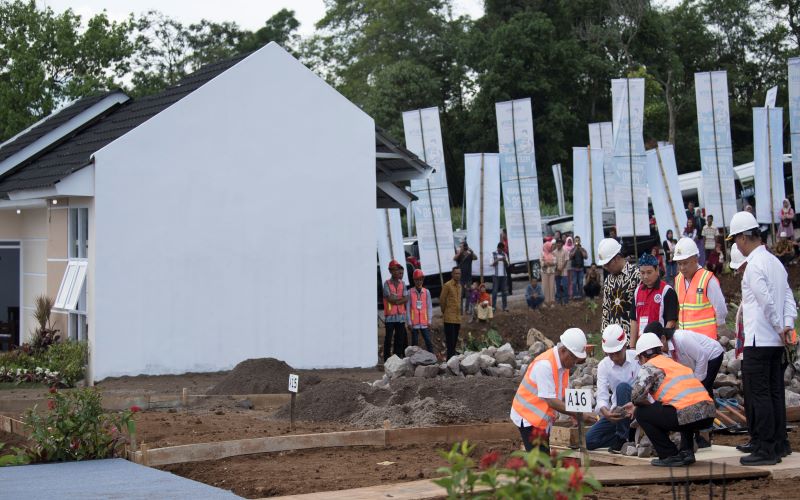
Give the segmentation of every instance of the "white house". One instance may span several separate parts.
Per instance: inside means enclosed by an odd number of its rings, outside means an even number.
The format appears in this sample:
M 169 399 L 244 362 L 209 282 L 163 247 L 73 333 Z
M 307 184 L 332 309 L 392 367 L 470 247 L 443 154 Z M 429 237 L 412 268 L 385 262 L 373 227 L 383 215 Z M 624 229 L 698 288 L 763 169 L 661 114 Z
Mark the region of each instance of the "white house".
M 56 295 L 58 324 L 74 338 L 89 338 L 91 379 L 125 375 L 224 370 L 247 358 L 273 356 L 299 368 L 373 366 L 377 361 L 376 326 L 374 208 L 408 205 L 410 195 L 395 183 L 429 175 L 431 168 L 379 131 L 371 118 L 273 42 L 250 55 L 206 67 L 161 94 L 130 100 L 123 94 L 111 93 L 118 102 L 86 118 L 83 125 L 62 135 L 0 175 L 0 244 L 19 251 L 21 330 L 23 340 L 32 328 L 30 313 L 36 294 Z

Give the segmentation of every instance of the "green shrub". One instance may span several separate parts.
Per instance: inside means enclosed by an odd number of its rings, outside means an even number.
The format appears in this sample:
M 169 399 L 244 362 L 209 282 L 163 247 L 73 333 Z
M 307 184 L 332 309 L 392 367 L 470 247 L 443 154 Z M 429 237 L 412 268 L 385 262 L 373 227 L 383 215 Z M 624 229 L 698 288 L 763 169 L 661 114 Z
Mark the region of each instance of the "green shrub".
M 36 407 L 27 411 L 24 417 L 24 423 L 32 430 L 30 438 L 34 445 L 29 452 L 36 461 L 55 461 L 78 460 L 106 458 L 120 456 L 124 445 L 128 440 L 126 434 L 135 432 L 133 413 L 139 411 L 137 407 L 115 414 L 104 413 L 101 404 L 101 394 L 96 390 L 90 388 L 61 392 L 51 387 L 46 409 L 42 412 Z
M 36 369 L 37 360 L 29 354 L 21 350 L 17 349 L 12 351 L 5 352 L 0 354 L 0 367 L 13 368 L 13 369 L 20 368 L 24 370 L 27 369 Z
M 0 442 L 0 467 L 19 465 L 25 465 L 30 463 L 30 458 L 24 449 L 15 447 L 8 449 L 5 448 L 5 443 Z M 8 453 L 9 450 L 12 453 Z
M 78 381 L 84 378 L 85 368 L 88 358 L 88 342 L 66 341 L 53 344 L 42 356 L 44 365 L 51 370 L 59 373 L 65 385 L 72 386 Z

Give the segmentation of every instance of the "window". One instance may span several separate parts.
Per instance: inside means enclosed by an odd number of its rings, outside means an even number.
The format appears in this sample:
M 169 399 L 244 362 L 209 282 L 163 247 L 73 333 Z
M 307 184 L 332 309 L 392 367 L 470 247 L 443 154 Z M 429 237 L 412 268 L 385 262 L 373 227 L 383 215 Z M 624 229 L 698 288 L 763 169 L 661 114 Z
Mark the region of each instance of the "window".
M 86 340 L 88 335 L 87 311 L 86 274 L 88 263 L 88 225 L 89 220 L 88 208 L 69 208 L 69 261 L 54 307 L 69 311 L 68 335 L 71 340 Z

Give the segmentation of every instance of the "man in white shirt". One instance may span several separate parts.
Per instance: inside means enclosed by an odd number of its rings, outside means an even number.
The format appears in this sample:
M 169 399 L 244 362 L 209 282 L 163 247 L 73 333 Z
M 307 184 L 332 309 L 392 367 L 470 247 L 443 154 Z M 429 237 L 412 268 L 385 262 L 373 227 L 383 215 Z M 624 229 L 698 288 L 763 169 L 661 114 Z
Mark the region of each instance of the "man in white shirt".
M 742 311 L 745 337 L 743 353 L 742 372 L 751 446 L 743 451 L 752 453 L 740 459 L 741 465 L 774 465 L 791 452 L 785 428 L 785 401 L 783 373 L 783 358 L 787 337 L 792 330 L 797 313 L 797 307 L 787 280 L 787 272 L 779 260 L 762 245 L 757 221 L 750 212 L 739 212 L 732 217 L 729 239 L 733 239 L 746 259 L 747 264 L 742 281 Z
M 610 453 L 619 453 L 624 443 L 629 440 L 631 420 L 621 408 L 631 400 L 631 389 L 639 370 L 639 365 L 634 350 L 625 350 L 626 334 L 622 327 L 616 323 L 606 327 L 602 336 L 602 347 L 607 356 L 599 362 L 597 369 L 597 399 L 595 411 L 601 417 L 599 421 L 592 425 L 586 435 L 586 445 L 589 450 L 607 447 Z

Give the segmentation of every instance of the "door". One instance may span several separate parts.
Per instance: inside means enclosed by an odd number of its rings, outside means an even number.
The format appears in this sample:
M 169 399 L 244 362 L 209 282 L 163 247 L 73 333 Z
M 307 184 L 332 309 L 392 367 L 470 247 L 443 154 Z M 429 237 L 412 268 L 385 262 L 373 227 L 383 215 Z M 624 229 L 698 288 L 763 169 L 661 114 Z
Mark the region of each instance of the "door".
M 0 242 L 0 349 L 7 350 L 13 345 L 19 345 L 20 335 L 19 329 L 20 315 L 21 282 L 20 275 L 20 247 L 19 242 Z

